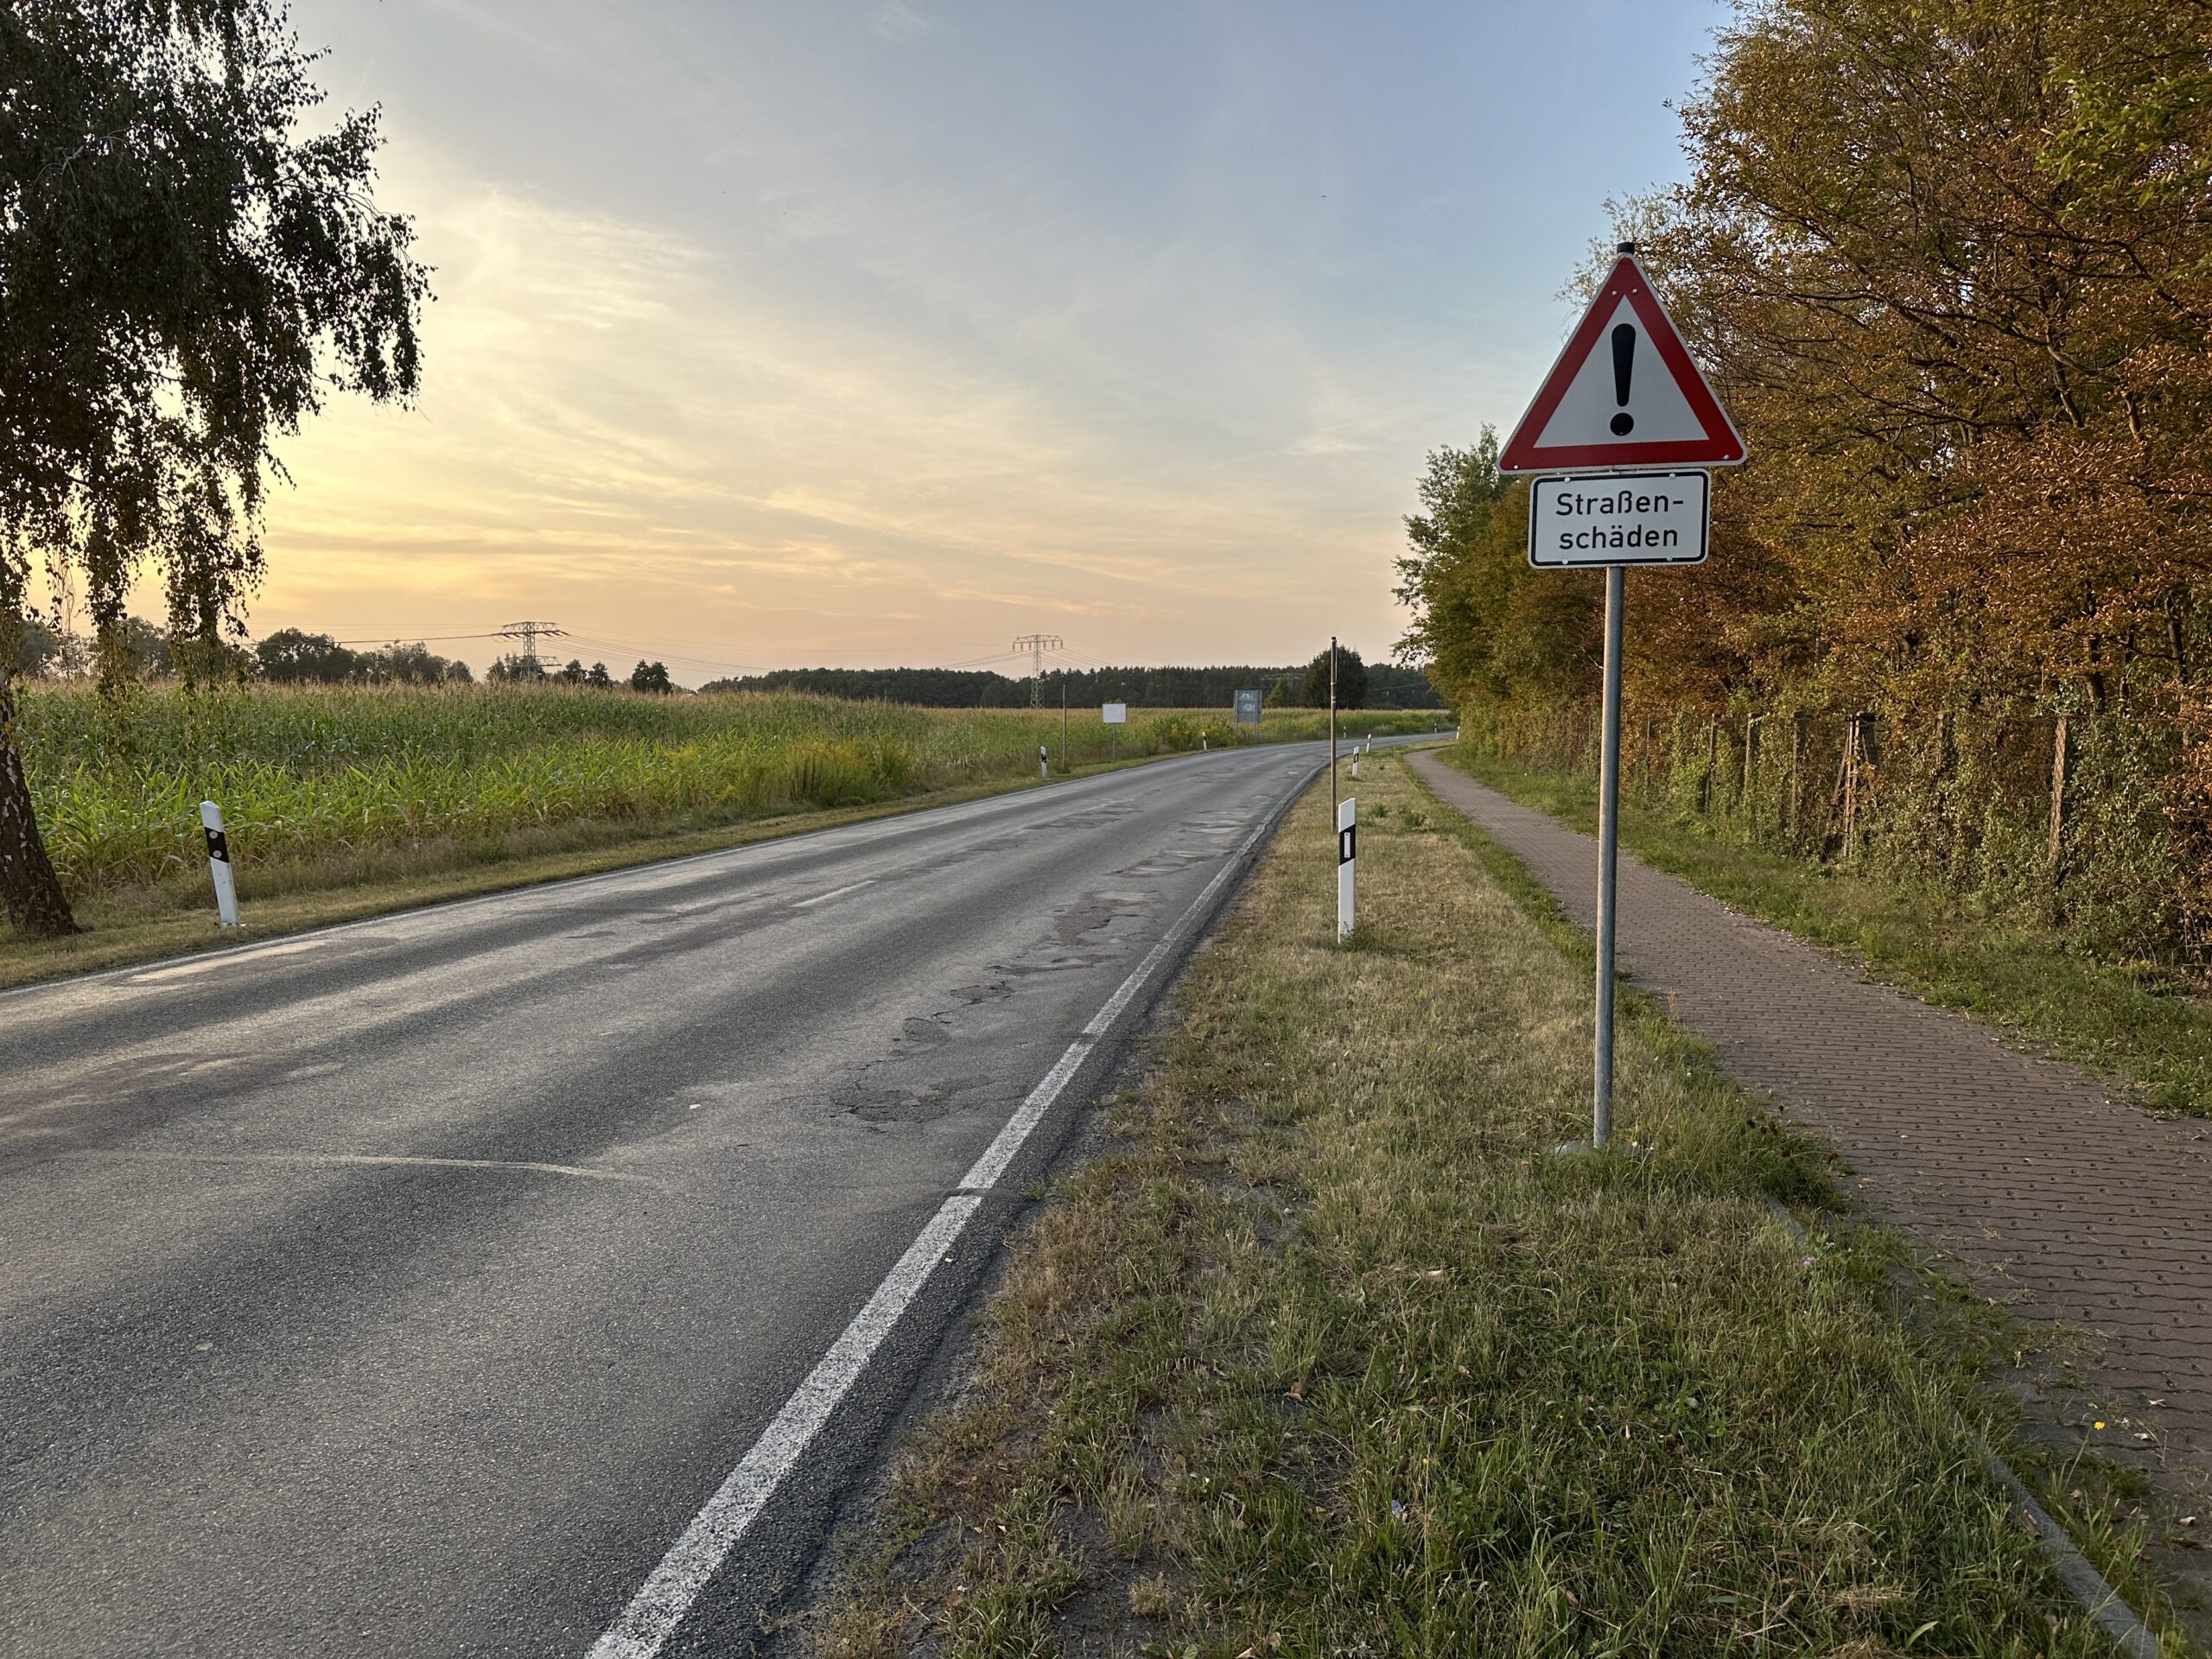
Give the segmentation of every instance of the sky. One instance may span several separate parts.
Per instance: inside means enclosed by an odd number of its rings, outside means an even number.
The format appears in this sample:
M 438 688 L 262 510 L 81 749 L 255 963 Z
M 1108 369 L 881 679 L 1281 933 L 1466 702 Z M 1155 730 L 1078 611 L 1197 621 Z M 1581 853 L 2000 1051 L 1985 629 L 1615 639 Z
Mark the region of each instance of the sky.
M 1559 290 L 1610 226 L 1604 203 L 1682 175 L 1675 115 L 1726 12 L 1710 0 L 1462 0 L 1458 3 L 1066 0 L 295 0 L 294 20 L 337 107 L 382 106 L 381 205 L 412 215 L 437 297 L 424 317 L 425 383 L 410 409 L 338 400 L 279 450 L 295 483 L 273 493 L 254 633 L 294 626 L 364 641 L 474 635 L 526 617 L 568 629 L 548 650 L 622 671 L 652 657 L 686 684 L 768 667 L 1001 663 L 1016 635 L 1058 636 L 1066 662 L 1281 664 L 1306 659 L 1335 632 L 1372 660 L 1389 654 L 1406 621 L 1390 591 L 1425 454 L 1516 421 L 1574 319 Z M 456 637 L 436 647 L 483 668 L 506 643 Z

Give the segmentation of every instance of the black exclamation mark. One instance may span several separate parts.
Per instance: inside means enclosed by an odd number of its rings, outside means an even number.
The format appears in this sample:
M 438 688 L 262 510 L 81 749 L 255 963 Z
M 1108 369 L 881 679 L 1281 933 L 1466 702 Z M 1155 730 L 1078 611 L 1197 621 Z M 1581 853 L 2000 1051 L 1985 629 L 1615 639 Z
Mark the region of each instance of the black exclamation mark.
M 1632 431 L 1635 422 L 1625 408 L 1629 400 L 1637 337 L 1637 331 L 1631 324 L 1623 323 L 1613 327 L 1611 335 L 1617 404 L 1622 408 L 1611 420 L 1611 429 L 1616 436 L 1625 436 Z

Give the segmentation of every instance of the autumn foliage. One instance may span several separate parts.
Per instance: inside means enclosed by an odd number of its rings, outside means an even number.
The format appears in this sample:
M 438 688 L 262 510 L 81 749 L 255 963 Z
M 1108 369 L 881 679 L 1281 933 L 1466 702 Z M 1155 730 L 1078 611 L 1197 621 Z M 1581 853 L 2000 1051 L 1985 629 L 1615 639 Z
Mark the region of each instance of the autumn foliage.
M 1957 883 L 1993 833 L 2037 846 L 2055 760 L 2077 804 L 2139 841 L 2120 881 L 2165 883 L 2113 942 L 2136 950 L 2171 948 L 2207 919 L 2185 913 L 2212 861 L 2212 710 L 2204 691 L 2212 503 L 2212 4 L 2196 0 L 1783 0 L 1739 10 L 1684 122 L 1693 176 L 1673 192 L 1617 206 L 1617 215 L 1748 440 L 1752 463 L 1719 480 L 1713 557 L 1704 568 L 1630 575 L 1629 729 L 1721 771 L 1756 798 L 1766 760 L 1744 753 L 1792 720 L 1802 766 L 1806 719 L 1862 753 L 1840 758 L 1869 841 Z M 1594 691 L 1596 577 L 1533 574 L 1520 563 L 1524 490 L 1497 480 L 1489 447 L 1433 456 L 1402 572 L 1417 620 L 1407 645 L 1476 722 L 1509 743 L 1559 728 Z M 2099 852 L 2071 827 L 2041 878 L 2095 887 Z M 2043 753 L 1995 795 L 1960 784 L 1997 746 Z M 2000 795 L 2015 824 L 2003 831 L 1989 816 Z

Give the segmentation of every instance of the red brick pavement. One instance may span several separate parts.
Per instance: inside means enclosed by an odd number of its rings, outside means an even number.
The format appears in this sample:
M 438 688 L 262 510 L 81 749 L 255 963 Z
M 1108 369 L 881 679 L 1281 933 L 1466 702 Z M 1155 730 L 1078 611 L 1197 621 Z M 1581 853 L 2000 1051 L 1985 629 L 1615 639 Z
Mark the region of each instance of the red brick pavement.
M 1643 988 L 1668 995 L 1676 1017 L 1711 1042 L 1733 1074 L 1834 1146 L 1857 1173 L 1861 1192 L 1917 1236 L 1956 1256 L 1984 1291 L 2028 1319 L 2063 1322 L 2101 1338 L 2080 1370 L 2083 1409 L 2106 1420 L 2107 1430 L 2079 1429 L 2101 1447 L 2155 1471 L 2176 1498 L 2212 1491 L 2212 1126 L 2198 1119 L 2161 1121 L 2109 1094 L 2080 1069 L 2010 1049 L 1988 1029 L 1857 976 L 1827 952 L 1748 918 L 1623 854 L 1618 945 L 1622 967 Z M 1478 784 L 1427 753 L 1408 758 L 1435 791 L 1520 858 L 1586 928 L 1594 924 L 1595 841 Z M 2212 1535 L 2212 1515 L 2194 1531 Z

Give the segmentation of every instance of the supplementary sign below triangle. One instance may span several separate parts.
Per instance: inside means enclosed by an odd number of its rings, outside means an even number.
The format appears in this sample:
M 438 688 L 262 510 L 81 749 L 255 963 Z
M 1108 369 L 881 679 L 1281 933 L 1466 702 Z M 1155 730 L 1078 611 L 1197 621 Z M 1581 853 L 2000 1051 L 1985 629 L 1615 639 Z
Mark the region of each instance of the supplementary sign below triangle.
M 1620 257 L 1499 457 L 1500 473 L 1522 473 L 1668 466 L 1711 467 L 1739 464 L 1746 456 L 1744 444 L 1700 372 L 1633 256 Z

